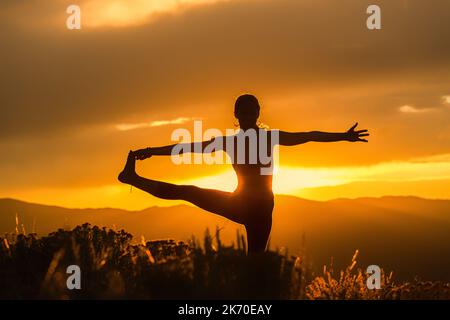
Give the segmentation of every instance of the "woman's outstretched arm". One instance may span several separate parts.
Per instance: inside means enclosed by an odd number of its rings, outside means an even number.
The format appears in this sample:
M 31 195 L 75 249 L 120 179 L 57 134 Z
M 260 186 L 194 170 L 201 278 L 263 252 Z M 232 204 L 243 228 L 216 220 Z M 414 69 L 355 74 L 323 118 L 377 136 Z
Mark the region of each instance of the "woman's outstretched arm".
M 181 143 L 159 147 L 151 147 L 137 150 L 133 152 L 137 160 L 143 160 L 151 157 L 152 156 L 170 156 L 174 150 L 175 146 L 177 150 L 176 154 L 181 154 L 188 150 L 192 153 L 203 153 L 208 152 L 219 151 L 221 145 L 217 144 L 208 148 L 216 139 L 212 139 L 210 140 L 201 142 L 185 143 Z
M 359 123 L 355 123 L 348 131 L 340 133 L 322 132 L 318 131 L 304 132 L 293 132 L 295 133 L 280 131 L 279 137 L 280 141 L 280 145 L 291 146 L 301 144 L 308 142 L 330 142 L 345 141 L 358 142 L 356 141 L 364 142 L 368 142 L 367 140 L 362 138 L 363 137 L 369 136 L 368 130 L 355 130 L 358 124 Z

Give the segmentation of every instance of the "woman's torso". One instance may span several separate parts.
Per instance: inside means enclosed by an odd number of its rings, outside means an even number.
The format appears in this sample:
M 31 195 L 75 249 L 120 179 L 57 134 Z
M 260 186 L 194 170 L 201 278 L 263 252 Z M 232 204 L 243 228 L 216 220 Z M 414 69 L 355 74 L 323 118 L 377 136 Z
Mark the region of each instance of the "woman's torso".
M 229 147 L 227 150 L 232 162 L 233 168 L 237 175 L 238 183 L 235 193 L 244 194 L 250 197 L 273 197 L 272 186 L 272 170 L 274 165 L 273 160 L 273 148 L 271 136 L 265 129 L 258 129 L 253 132 L 240 130 L 236 135 L 230 137 L 228 144 L 232 143 L 233 145 L 231 152 Z

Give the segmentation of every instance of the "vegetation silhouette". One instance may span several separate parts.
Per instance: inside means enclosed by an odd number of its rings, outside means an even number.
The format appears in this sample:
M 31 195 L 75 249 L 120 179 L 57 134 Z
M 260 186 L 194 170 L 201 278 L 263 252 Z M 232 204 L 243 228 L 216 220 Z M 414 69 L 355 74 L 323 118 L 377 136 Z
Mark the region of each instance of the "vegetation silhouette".
M 274 197 L 272 189 L 272 174 L 261 174 L 261 169 L 266 166 L 259 158 L 253 164 L 249 155 L 252 151 L 260 154 L 260 144 L 250 145 L 253 141 L 245 141 L 244 155 L 239 155 L 235 151 L 239 148 L 234 147 L 230 151 L 226 142 L 221 144 L 232 159 L 233 167 L 238 177 L 238 186 L 234 192 L 227 192 L 188 185 L 177 185 L 145 178 L 138 175 L 135 170 L 135 161 L 147 159 L 152 156 L 170 156 L 176 145 L 152 148 L 147 148 L 129 152 L 126 164 L 118 179 L 122 182 L 143 190 L 156 197 L 169 200 L 185 200 L 202 209 L 229 219 L 245 226 L 249 253 L 262 253 L 266 248 L 272 226 L 272 213 L 274 206 Z M 334 142 L 338 141 L 367 142 L 368 130 L 355 130 L 358 124 L 356 122 L 348 131 L 340 133 L 321 132 L 317 131 L 307 132 L 291 132 L 279 131 L 279 146 L 293 146 L 309 142 Z M 258 120 L 260 113 L 260 106 L 256 96 L 246 94 L 239 96 L 235 103 L 234 114 L 239 123 L 241 131 L 245 133 L 250 130 L 255 130 L 258 136 L 263 129 L 259 127 Z M 191 144 L 190 150 L 204 152 L 207 147 L 217 139 L 229 139 L 225 137 L 217 137 L 209 141 L 195 142 Z M 236 160 L 241 156 L 246 160 L 242 163 Z M 273 150 L 269 150 L 268 155 L 273 156 Z M 266 146 L 273 145 L 267 142 Z M 234 144 L 237 144 L 235 136 Z
M 222 244 L 218 229 L 212 236 L 207 230 L 201 245 L 196 238 L 187 243 L 170 240 L 146 241 L 133 241 L 132 235 L 123 230 L 117 231 L 84 224 L 71 230 L 60 229 L 44 237 L 14 233 L 0 239 L 0 299 L 231 299 L 450 299 L 450 283 L 415 280 L 397 284 L 391 273 L 387 274 L 382 270 L 381 290 L 369 290 L 366 285 L 367 275 L 357 267 L 357 253 L 353 256 L 348 267 L 341 271 L 333 270 L 332 266 L 325 267 L 322 275 L 314 274 L 311 270 L 311 263 L 301 256 L 293 256 L 277 251 L 269 250 L 258 255 L 246 255 L 244 236 L 237 234 L 237 246 Z M 81 290 L 68 290 L 66 284 L 68 265 L 77 264 L 81 269 Z

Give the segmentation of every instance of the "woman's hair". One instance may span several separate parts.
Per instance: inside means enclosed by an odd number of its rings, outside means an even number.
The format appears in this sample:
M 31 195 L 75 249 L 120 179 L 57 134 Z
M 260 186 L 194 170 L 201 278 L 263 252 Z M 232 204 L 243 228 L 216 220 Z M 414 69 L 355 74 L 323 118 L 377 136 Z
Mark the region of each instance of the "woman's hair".
M 253 95 L 247 94 L 245 94 L 238 97 L 235 103 L 234 113 L 237 115 L 244 109 L 250 110 L 248 109 L 255 110 L 255 114 L 259 114 L 260 108 L 260 106 L 257 98 Z

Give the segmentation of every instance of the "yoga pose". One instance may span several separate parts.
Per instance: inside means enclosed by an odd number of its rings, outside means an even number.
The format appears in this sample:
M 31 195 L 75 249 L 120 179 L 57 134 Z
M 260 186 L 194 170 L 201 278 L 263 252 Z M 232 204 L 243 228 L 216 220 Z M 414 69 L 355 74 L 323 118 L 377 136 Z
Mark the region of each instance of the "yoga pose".
M 252 141 L 245 140 L 245 152 L 244 161 L 236 161 L 239 157 L 236 146 L 236 136 L 230 137 L 219 137 L 208 141 L 191 143 L 190 150 L 204 152 L 207 147 L 218 139 L 229 140 L 234 138 L 235 146 L 229 151 L 230 143 L 221 143 L 225 152 L 229 154 L 238 179 L 238 186 L 234 192 L 227 192 L 201 188 L 189 185 L 177 185 L 144 178 L 135 173 L 135 161 L 159 155 L 171 156 L 175 145 L 130 151 L 125 167 L 118 177 L 119 181 L 133 186 L 147 192 L 156 197 L 171 200 L 185 200 L 207 211 L 222 216 L 245 226 L 247 235 L 248 253 L 255 253 L 265 251 L 272 224 L 272 213 L 274 205 L 274 198 L 272 188 L 272 174 L 261 174 L 261 169 L 267 167 L 267 163 L 263 163 L 259 160 L 250 162 L 250 150 L 255 150 L 255 147 L 248 144 Z M 278 144 L 284 146 L 292 146 L 312 141 L 321 142 L 349 141 L 354 142 L 359 141 L 368 142 L 363 137 L 368 136 L 367 130 L 356 130 L 357 123 L 347 131 L 340 133 L 332 133 L 315 131 L 309 132 L 291 132 L 278 131 Z M 251 95 L 242 95 L 236 100 L 234 114 L 238 121 L 241 133 L 253 130 L 257 133 L 258 137 L 263 129 L 259 128 L 258 121 L 260 110 L 260 106 L 257 98 Z M 260 142 L 259 140 L 255 151 L 259 154 Z M 271 156 L 273 150 L 267 150 Z

